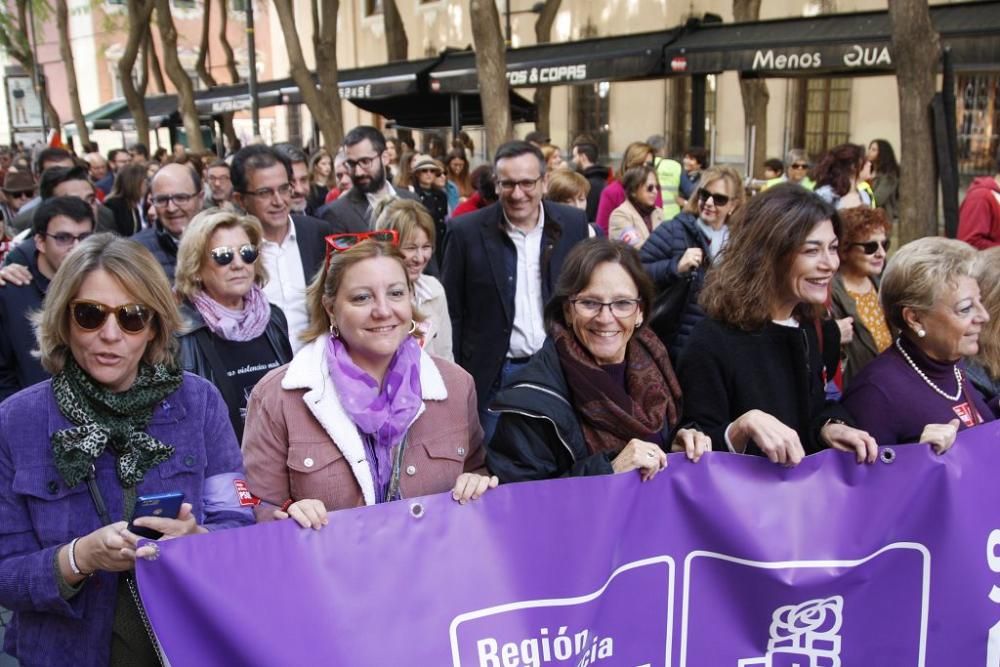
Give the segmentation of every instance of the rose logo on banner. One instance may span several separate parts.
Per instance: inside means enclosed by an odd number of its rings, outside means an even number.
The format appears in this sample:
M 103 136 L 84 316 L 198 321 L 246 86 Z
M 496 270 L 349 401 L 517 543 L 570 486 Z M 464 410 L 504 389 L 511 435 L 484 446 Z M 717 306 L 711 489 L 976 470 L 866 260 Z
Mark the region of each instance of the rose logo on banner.
M 799 667 L 841 667 L 840 651 L 841 638 L 838 634 L 842 625 L 843 599 L 840 595 L 828 598 L 810 600 L 797 605 L 782 606 L 774 611 L 767 654 L 762 658 L 740 659 L 737 667 L 781 667 L 785 665 L 795 665 Z

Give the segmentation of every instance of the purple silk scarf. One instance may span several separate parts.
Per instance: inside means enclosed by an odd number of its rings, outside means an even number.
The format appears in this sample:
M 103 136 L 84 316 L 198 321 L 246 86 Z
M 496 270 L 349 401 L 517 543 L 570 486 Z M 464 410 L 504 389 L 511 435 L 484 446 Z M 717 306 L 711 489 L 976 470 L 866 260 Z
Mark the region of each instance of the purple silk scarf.
M 329 373 L 342 405 L 362 437 L 370 463 L 376 494 L 376 502 L 385 502 L 392 475 L 392 448 L 400 443 L 422 404 L 422 395 L 420 379 L 420 348 L 413 336 L 407 336 L 391 360 L 381 387 L 370 375 L 355 364 L 340 338 L 330 336 L 327 345 L 327 362 Z
M 201 290 L 189 298 L 191 302 L 202 316 L 210 331 L 225 340 L 243 342 L 252 340 L 263 334 L 270 320 L 271 307 L 263 291 L 257 284 L 244 297 L 243 310 L 232 310 L 224 307 Z

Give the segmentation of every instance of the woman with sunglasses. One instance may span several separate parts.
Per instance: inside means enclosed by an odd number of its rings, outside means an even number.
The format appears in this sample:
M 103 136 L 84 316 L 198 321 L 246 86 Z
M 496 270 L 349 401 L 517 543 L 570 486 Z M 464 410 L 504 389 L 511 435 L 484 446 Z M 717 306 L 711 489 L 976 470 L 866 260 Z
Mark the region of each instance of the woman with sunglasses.
M 138 547 L 138 537 L 128 526 L 138 497 L 175 492 L 184 495 L 178 516 L 137 518 L 134 525 L 159 531 L 165 539 L 252 524 L 254 515 L 239 502 L 238 491 L 244 485 L 241 454 L 221 396 L 209 382 L 176 369 L 172 348 L 181 320 L 168 282 L 149 251 L 132 241 L 104 234 L 88 238 L 69 254 L 49 286 L 43 310 L 37 318 L 41 363 L 54 377 L 19 392 L 0 405 L 0 606 L 14 612 L 2 648 L 25 665 L 65 664 L 68 658 L 81 665 L 158 665 L 155 641 L 144 629 L 144 613 L 135 587 L 133 571 L 136 557 L 155 557 L 156 543 Z
M 683 451 L 695 462 L 711 444 L 705 435 L 690 429 L 680 429 L 681 393 L 667 353 L 657 336 L 642 326 L 651 298 L 652 286 L 634 249 L 625 243 L 592 237 L 577 244 L 567 257 L 553 296 L 544 309 L 547 339 L 543 346 L 497 395 L 489 410 L 500 414 L 497 429 L 487 449 L 488 468 L 504 482 L 639 471 L 643 481 L 652 478 L 667 465 L 666 451 Z
M 687 294 L 676 307 L 679 320 L 660 330 L 668 333 L 664 340 L 674 360 L 678 359 L 694 327 L 705 315 L 698 301 L 707 271 L 728 241 L 730 216 L 742 205 L 744 192 L 740 175 L 735 169 L 727 166 L 714 166 L 704 170 L 698 188 L 685 206 L 684 210 L 669 223 L 658 227 L 643 246 L 640 253 L 643 264 L 659 291 L 686 289 Z
M 644 164 L 627 171 L 622 178 L 622 186 L 627 194 L 626 200 L 613 211 L 609 219 L 609 238 L 627 243 L 640 249 L 646 240 L 662 221 L 662 210 L 656 206 L 656 198 L 660 190 L 659 183 L 656 172 L 652 166 Z
M 839 265 L 838 246 L 839 219 L 833 207 L 799 186 L 781 183 L 750 199 L 737 215 L 727 247 L 709 271 L 699 300 L 707 315 L 692 331 L 677 369 L 685 397 L 684 421 L 696 422 L 707 431 L 716 450 L 763 456 L 780 465 L 797 465 L 805 455 L 828 448 L 854 452 L 857 462 L 873 462 L 878 452 L 872 436 L 851 426 L 848 412 L 825 396 L 826 374 L 817 334 L 817 317 L 824 312 L 831 281 Z
M 843 378 L 846 386 L 873 359 L 892 344 L 892 335 L 879 299 L 878 290 L 889 247 L 890 222 L 884 210 L 856 207 L 841 211 L 842 233 L 839 251 L 841 265 L 832 285 L 832 314 L 840 327 L 843 358 Z
M 421 315 L 411 305 L 412 286 L 404 257 L 395 244 L 375 239 L 398 238 L 395 231 L 383 230 L 328 239 L 328 264 L 309 287 L 307 297 L 311 324 L 302 336 L 306 342 L 289 364 L 271 372 L 255 387 L 248 408 L 243 448 L 251 491 L 263 501 L 256 509 L 259 520 L 291 517 L 303 527 L 322 528 L 328 512 L 450 490 L 460 503 L 477 498 L 498 481 L 485 475 L 483 439 L 473 381 L 470 375 L 454 363 L 429 355 L 419 345 Z
M 413 289 L 413 306 L 425 317 L 419 324 L 422 334 L 423 348 L 430 354 L 453 362 L 451 322 L 444 288 L 438 279 L 424 273 L 433 256 L 435 245 L 435 222 L 421 203 L 411 200 L 389 199 L 376 214 L 376 230 L 394 230 L 398 235 L 400 249 L 405 259 L 406 270 Z
M 612 212 L 627 200 L 627 193 L 620 180 L 615 180 L 608 183 L 601 192 L 595 222 L 597 226 L 606 236 L 609 232 L 610 218 Z M 648 144 L 643 142 L 632 142 L 625 150 L 622 157 L 618 174 L 619 178 L 632 168 L 646 164 L 652 166 L 655 153 L 654 149 Z M 655 206 L 662 209 L 662 195 L 657 191 Z
M 843 402 L 859 424 L 884 444 L 928 443 L 938 455 L 952 447 L 957 432 L 997 418 L 970 381 L 965 368 L 965 359 L 979 354 L 981 336 L 990 317 L 982 302 L 977 276 L 977 251 L 963 242 L 939 237 L 926 237 L 911 242 L 898 250 L 888 264 L 880 286 L 882 304 L 890 326 L 899 333 L 888 348 L 866 366 L 847 386 Z
M 270 304 L 263 290 L 267 275 L 263 262 L 258 260 L 263 228 L 256 218 L 218 209 L 210 209 L 197 215 L 186 228 L 179 247 L 175 291 L 182 301 L 181 310 L 189 324 L 188 330 L 179 336 L 180 348 L 178 361 L 181 368 L 207 379 L 218 387 L 228 405 L 230 418 L 238 438 L 242 438 L 247 399 L 256 383 L 269 371 L 290 361 L 292 357 L 286 318 L 280 308 Z

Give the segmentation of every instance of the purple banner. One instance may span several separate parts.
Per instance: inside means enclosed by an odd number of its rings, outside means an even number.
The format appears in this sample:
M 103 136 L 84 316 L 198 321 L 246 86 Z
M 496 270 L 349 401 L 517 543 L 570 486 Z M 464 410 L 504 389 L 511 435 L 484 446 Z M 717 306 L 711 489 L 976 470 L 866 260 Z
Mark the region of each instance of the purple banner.
M 858 665 L 1000 667 L 1000 421 L 962 433 L 950 453 L 938 457 L 922 444 L 884 448 L 877 464 L 858 466 L 850 455 L 830 451 L 809 457 L 795 469 L 780 468 L 761 458 L 709 453 L 696 465 L 672 454 L 669 469 L 645 485 L 633 474 L 510 485 L 493 490 L 479 501 L 462 507 L 442 495 L 335 513 L 322 531 L 302 530 L 287 521 L 162 542 L 160 559 L 137 564 L 141 595 L 167 657 L 175 665 L 234 664 L 451 665 L 455 667 L 575 666 L 658 667 L 834 667 Z

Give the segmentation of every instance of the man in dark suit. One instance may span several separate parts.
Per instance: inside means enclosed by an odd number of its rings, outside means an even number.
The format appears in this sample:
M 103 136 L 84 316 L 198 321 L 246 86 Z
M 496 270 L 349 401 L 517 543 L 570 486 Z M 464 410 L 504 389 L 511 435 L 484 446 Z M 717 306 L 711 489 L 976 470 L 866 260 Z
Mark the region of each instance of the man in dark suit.
M 307 216 L 290 214 L 293 170 L 287 158 L 270 146 L 252 145 L 241 149 L 235 154 L 231 166 L 231 176 L 234 190 L 233 199 L 235 204 L 260 220 L 265 232 L 260 254 L 270 278 L 264 290 L 270 302 L 280 307 L 286 315 L 293 351 L 302 345 L 298 335 L 309 325 L 305 291 L 307 286 L 322 266 L 325 254 L 324 237 L 330 233 L 329 225 L 325 221 Z
M 588 226 L 584 211 L 542 200 L 545 159 L 537 147 L 523 141 L 513 141 L 500 146 L 494 157 L 499 202 L 454 220 L 450 223 L 449 240 L 446 246 L 443 278 L 452 322 L 455 359 L 474 377 L 479 403 L 480 419 L 489 440 L 497 419 L 485 410 L 505 379 L 540 349 L 545 339 L 542 311 L 556 284 L 565 257 L 574 244 L 588 237 Z
M 352 188 L 332 202 L 318 210 L 317 215 L 330 223 L 334 233 L 360 232 L 372 229 L 372 212 L 379 201 L 389 198 L 417 199 L 416 195 L 406 190 L 394 188 L 386 179 L 386 167 L 388 160 L 385 138 L 379 130 L 370 126 L 358 126 L 349 131 L 344 138 L 343 149 L 346 155 L 345 166 L 350 173 Z

